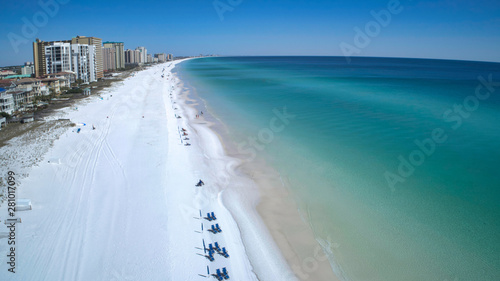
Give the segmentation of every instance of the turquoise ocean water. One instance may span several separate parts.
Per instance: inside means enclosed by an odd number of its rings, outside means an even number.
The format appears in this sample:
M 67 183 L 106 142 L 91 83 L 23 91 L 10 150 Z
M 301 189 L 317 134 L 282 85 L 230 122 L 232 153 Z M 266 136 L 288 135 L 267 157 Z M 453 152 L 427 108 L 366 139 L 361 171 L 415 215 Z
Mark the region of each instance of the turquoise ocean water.
M 334 249 L 335 261 L 341 268 L 347 280 L 500 280 L 500 63 L 384 58 L 354 58 L 350 64 L 338 57 L 221 57 L 190 60 L 178 66 L 179 74 L 206 104 L 211 113 L 226 125 L 232 143 L 242 158 L 252 161 L 253 157 L 262 157 L 281 174 L 309 222 L 316 236 L 334 241 L 339 246 Z

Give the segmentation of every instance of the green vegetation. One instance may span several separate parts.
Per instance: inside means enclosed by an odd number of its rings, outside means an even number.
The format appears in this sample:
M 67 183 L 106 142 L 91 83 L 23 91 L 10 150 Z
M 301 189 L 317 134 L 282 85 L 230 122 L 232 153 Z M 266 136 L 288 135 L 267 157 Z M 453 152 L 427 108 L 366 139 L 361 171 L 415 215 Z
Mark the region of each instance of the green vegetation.
M 0 112 L 0 117 L 4 117 L 8 119 L 12 118 L 12 116 L 6 112 Z
M 83 89 L 79 88 L 75 88 L 77 89 L 70 89 L 66 91 L 66 94 L 72 94 L 79 93 L 83 93 Z

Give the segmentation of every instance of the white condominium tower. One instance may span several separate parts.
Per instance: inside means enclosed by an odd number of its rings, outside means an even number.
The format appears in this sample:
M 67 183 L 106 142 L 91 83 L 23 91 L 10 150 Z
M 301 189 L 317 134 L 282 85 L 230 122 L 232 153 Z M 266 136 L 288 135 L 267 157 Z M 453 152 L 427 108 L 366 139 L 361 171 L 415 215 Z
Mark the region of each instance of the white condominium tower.
M 62 72 L 73 71 L 71 66 L 72 62 L 71 57 L 71 43 L 54 42 L 53 44 L 44 47 L 45 63 L 45 73 L 49 74 L 50 73 L 57 73 Z

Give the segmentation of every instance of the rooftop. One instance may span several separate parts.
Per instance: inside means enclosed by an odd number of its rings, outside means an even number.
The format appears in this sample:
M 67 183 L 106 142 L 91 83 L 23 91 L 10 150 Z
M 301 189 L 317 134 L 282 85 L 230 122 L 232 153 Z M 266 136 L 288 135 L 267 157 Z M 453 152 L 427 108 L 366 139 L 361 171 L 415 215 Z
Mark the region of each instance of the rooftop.
M 58 81 L 60 79 L 56 78 L 44 78 L 40 80 L 46 82 L 54 81 Z
M 11 75 L 4 77 L 7 79 L 12 79 L 23 78 L 27 78 L 31 77 L 31 74 L 26 74 L 24 75 Z
M 4 80 L 0 80 L 0 85 L 5 86 L 10 86 L 14 81 L 11 79 L 2 79 Z
M 33 78 L 22 78 L 24 79 L 20 79 L 15 82 L 23 84 L 26 83 L 32 83 L 39 82 L 40 80 Z

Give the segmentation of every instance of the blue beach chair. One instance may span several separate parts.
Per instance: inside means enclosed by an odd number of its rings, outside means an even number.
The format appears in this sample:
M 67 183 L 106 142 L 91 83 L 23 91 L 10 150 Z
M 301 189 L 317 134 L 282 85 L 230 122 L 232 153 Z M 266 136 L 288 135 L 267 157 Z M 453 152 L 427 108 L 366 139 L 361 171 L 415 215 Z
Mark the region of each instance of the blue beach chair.
M 228 252 L 227 252 L 225 247 L 222 248 L 222 253 L 221 254 L 226 258 L 230 257 L 229 256 Z
M 213 257 L 214 251 L 212 250 L 210 250 L 207 257 L 212 263 L 214 260 L 214 255 Z
M 222 275 L 224 279 L 229 279 L 229 276 L 227 271 L 225 267 L 222 269 Z
M 217 271 L 216 269 L 217 275 L 220 279 L 218 280 L 222 280 L 225 279 L 220 270 L 221 269 L 217 269 Z
M 212 218 L 209 213 L 207 213 L 207 217 L 205 217 L 203 218 L 209 221 L 212 221 Z
M 215 248 L 217 251 L 221 251 L 221 249 L 217 241 L 216 243 L 215 241 L 214 246 L 215 244 Z
M 220 281 L 224 280 L 223 279 L 223 277 L 221 276 L 216 275 L 218 274 L 211 274 L 213 277 Z

